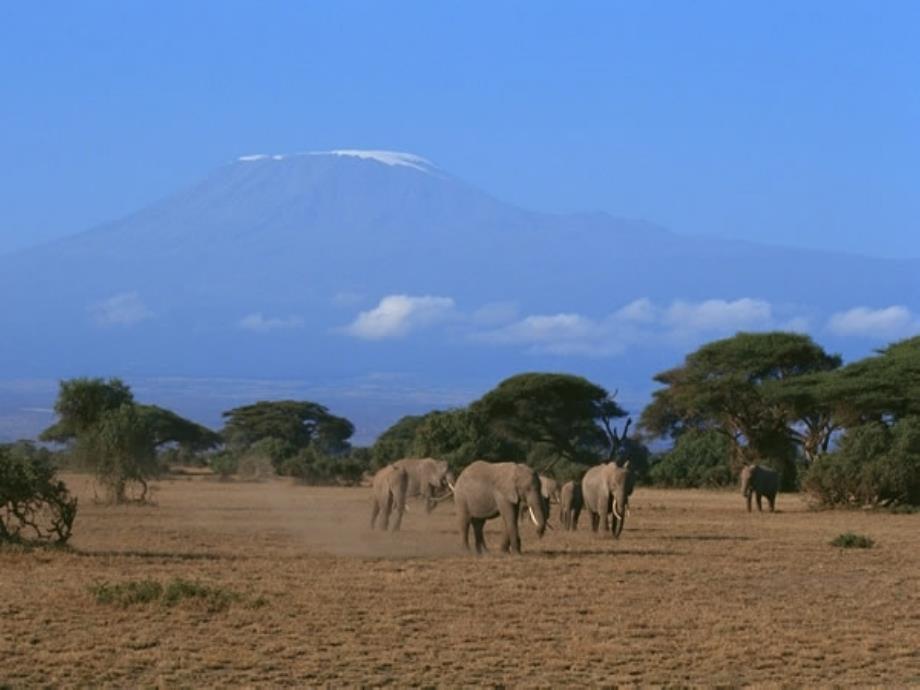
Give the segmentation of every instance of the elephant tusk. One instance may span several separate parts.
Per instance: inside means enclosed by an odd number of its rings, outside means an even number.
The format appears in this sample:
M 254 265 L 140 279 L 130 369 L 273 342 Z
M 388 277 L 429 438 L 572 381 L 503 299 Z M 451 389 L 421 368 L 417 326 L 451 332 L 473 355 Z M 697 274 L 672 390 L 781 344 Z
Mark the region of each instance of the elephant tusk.
M 617 503 L 614 499 L 612 506 L 612 511 L 614 515 L 618 520 L 622 521 L 622 515 L 618 513 L 617 508 Z
M 454 493 L 455 491 L 454 485 L 449 481 L 447 481 L 447 484 L 451 492 Z
M 539 524 L 537 520 L 533 511 L 532 507 L 528 506 L 529 513 L 532 520 L 535 526 L 539 528 Z

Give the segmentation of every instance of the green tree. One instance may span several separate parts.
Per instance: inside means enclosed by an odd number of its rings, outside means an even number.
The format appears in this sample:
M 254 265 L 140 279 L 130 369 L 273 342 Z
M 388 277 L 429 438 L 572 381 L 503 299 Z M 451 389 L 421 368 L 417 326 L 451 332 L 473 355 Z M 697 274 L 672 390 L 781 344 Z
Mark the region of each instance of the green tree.
M 83 457 L 92 458 L 97 478 L 106 490 L 109 501 L 117 504 L 125 501 L 127 487 L 132 481 L 141 485 L 140 501 L 145 501 L 148 489 L 147 480 L 158 475 L 160 470 L 156 458 L 156 440 L 155 431 L 148 416 L 141 413 L 137 405 L 126 403 L 115 409 L 104 412 L 95 424 L 77 437 L 76 451 Z
M 417 415 L 408 415 L 401 418 L 378 437 L 371 450 L 374 468 L 380 468 L 393 461 L 412 456 L 415 451 L 415 436 L 418 429 L 425 421 L 423 416 Z
M 724 435 L 715 431 L 690 429 L 678 437 L 673 447 L 661 455 L 651 467 L 649 474 L 651 482 L 655 485 L 685 488 L 701 488 L 725 486 L 731 484 L 734 480 L 730 464 L 731 448 L 728 438 Z
M 552 449 L 558 457 L 574 463 L 591 464 L 597 462 L 598 456 L 610 454 L 623 439 L 614 430 L 613 421 L 627 415 L 605 389 L 581 377 L 565 374 L 543 373 L 525 373 L 508 378 L 473 404 L 470 410 L 480 428 L 488 430 L 498 437 L 519 445 L 527 453 L 533 444 L 544 444 Z
M 784 485 L 789 489 L 796 485 L 796 448 L 804 445 L 810 423 L 823 425 L 822 439 L 831 433 L 828 417 L 812 420 L 809 407 L 794 407 L 778 399 L 775 394 L 777 382 L 786 382 L 805 375 L 833 370 L 840 365 L 840 356 L 828 354 L 806 335 L 780 332 L 766 333 L 739 333 L 733 337 L 709 343 L 686 357 L 683 366 L 660 373 L 654 379 L 665 386 L 654 393 L 652 402 L 643 413 L 639 424 L 646 432 L 658 436 L 677 436 L 689 429 L 711 429 L 725 435 L 731 443 L 733 468 L 736 472 L 743 463 L 760 461 L 775 465 L 783 472 Z
M 219 446 L 222 440 L 220 435 L 204 426 L 191 421 L 167 409 L 153 405 L 137 405 L 137 411 L 143 417 L 153 433 L 155 446 L 159 447 L 169 444 L 175 444 L 184 450 L 192 452 L 199 452 L 208 450 Z
M 804 488 L 820 503 L 827 506 L 854 504 L 859 505 L 888 505 L 894 503 L 920 505 L 920 418 L 907 416 L 890 426 L 880 421 L 873 421 L 848 429 L 836 451 L 821 456 L 810 468 L 803 482 Z
M 267 438 L 273 438 L 288 444 L 294 451 L 314 445 L 324 453 L 341 453 L 348 450 L 348 439 L 354 434 L 354 427 L 349 420 L 331 414 L 326 407 L 313 402 L 285 400 L 281 401 L 261 401 L 254 404 L 235 408 L 222 413 L 226 421 L 222 436 L 229 445 L 238 449 L 246 448 L 257 442 Z
M 76 378 L 60 382 L 58 395 L 54 407 L 59 419 L 56 423 L 42 432 L 40 440 L 64 443 L 74 440 L 81 434 L 94 427 L 104 413 L 134 402 L 133 395 L 128 386 L 118 378 L 103 379 L 99 378 Z
M 61 382 L 55 408 L 59 420 L 40 435 L 41 440 L 68 444 L 78 461 L 94 470 L 98 479 L 106 490 L 111 502 L 125 501 L 127 486 L 132 482 L 140 483 L 142 489 L 141 500 L 146 497 L 148 480 L 160 472 L 156 457 L 157 449 L 172 443 L 200 450 L 218 445 L 219 436 L 207 429 L 160 407 L 136 403 L 128 386 L 118 379 L 78 378 Z

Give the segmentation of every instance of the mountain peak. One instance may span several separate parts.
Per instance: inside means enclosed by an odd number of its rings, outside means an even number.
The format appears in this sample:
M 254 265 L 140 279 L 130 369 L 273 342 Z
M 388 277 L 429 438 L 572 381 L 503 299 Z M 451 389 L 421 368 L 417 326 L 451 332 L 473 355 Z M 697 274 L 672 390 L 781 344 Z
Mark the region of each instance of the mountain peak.
M 391 166 L 400 166 L 409 167 L 424 172 L 431 172 L 436 166 L 425 158 L 411 153 L 383 150 L 337 149 L 338 150 L 308 152 L 291 154 L 253 154 L 241 156 L 237 160 L 241 162 L 249 162 L 273 160 L 278 161 L 301 156 L 328 156 L 351 157 L 372 161 Z

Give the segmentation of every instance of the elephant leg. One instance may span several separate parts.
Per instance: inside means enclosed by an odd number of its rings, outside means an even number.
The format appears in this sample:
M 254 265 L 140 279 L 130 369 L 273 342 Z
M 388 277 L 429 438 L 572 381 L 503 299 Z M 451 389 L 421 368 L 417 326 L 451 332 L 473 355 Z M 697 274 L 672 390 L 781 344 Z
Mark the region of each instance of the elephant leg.
M 471 525 L 471 519 L 464 505 L 458 505 L 458 517 L 460 530 L 464 547 L 468 551 L 470 550 L 469 541 L 469 533 Z
M 476 545 L 476 549 L 477 553 L 483 553 L 487 550 L 484 538 L 484 528 L 485 520 L 481 518 L 473 518 L 472 521 Z
M 571 531 L 577 531 L 578 522 L 580 517 L 581 509 L 579 508 L 572 511 L 571 526 Z
M 775 512 L 775 494 L 773 495 L 768 495 L 767 497 L 768 499 L 769 509 L 770 513 Z
M 381 528 L 385 531 L 388 529 L 389 519 L 392 508 L 392 495 L 387 493 L 386 501 L 383 508 L 382 515 Z
M 504 503 L 499 505 L 499 510 L 505 526 L 505 536 L 503 540 L 503 551 L 507 550 L 508 552 L 520 553 L 521 548 L 518 524 L 518 516 L 521 506 L 517 504 Z
M 401 526 L 405 505 L 405 500 L 400 500 L 398 497 L 394 499 L 395 505 L 395 521 L 392 530 L 395 531 L 399 531 Z
M 373 501 L 372 514 L 371 516 L 370 527 L 373 530 L 375 526 L 376 520 L 380 510 L 379 503 L 376 496 Z
M 592 510 L 590 511 L 591 521 L 591 527 L 592 531 L 596 533 L 599 528 L 600 518 L 600 514 L 596 513 Z
M 749 513 L 752 512 L 752 495 L 748 494 L 746 497 L 747 510 Z
M 758 512 L 762 512 L 762 494 L 758 492 L 757 494 L 756 492 L 756 500 L 758 511 Z

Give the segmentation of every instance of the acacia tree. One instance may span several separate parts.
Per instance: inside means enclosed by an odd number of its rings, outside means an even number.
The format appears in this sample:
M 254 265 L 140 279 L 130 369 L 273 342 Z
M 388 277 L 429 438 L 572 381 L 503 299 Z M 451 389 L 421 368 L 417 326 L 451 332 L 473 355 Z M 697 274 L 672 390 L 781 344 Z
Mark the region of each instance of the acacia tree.
M 795 448 L 808 442 L 810 453 L 815 444 L 822 445 L 834 428 L 829 415 L 808 406 L 795 406 L 777 396 L 777 386 L 809 374 L 833 370 L 840 366 L 840 356 L 828 354 L 806 335 L 780 332 L 765 333 L 739 333 L 733 337 L 709 343 L 686 357 L 684 365 L 655 375 L 655 380 L 666 386 L 653 394 L 653 400 L 643 413 L 640 423 L 644 430 L 657 436 L 678 436 L 687 428 L 712 429 L 726 436 L 731 441 L 732 463 L 736 471 L 747 462 L 766 461 L 778 464 L 783 471 L 785 486 L 792 487 L 796 482 Z
M 157 406 L 137 404 L 129 387 L 119 379 L 78 378 L 61 382 L 55 408 L 59 420 L 40 434 L 40 440 L 68 444 L 76 457 L 95 471 L 98 480 L 105 487 L 110 501 L 117 503 L 126 500 L 126 488 L 132 481 L 141 485 L 141 500 L 146 499 L 147 481 L 159 472 L 156 456 L 157 449 L 167 444 L 174 443 L 197 449 L 204 449 L 218 445 L 219 436 L 204 427 Z
M 296 456 L 309 449 L 311 453 L 302 456 L 302 460 L 306 461 L 316 457 L 316 452 L 326 455 L 342 456 L 351 448 L 347 440 L 354 434 L 354 426 L 349 420 L 332 414 L 322 405 L 308 401 L 283 400 L 279 401 L 262 401 L 223 412 L 226 422 L 222 434 L 227 444 L 236 452 L 245 452 L 254 448 L 270 449 L 269 455 L 276 470 L 282 473 L 292 473 L 285 469 Z
M 626 413 L 605 389 L 579 376 L 549 373 L 525 373 L 508 378 L 473 404 L 470 410 L 482 427 L 527 449 L 536 444 L 544 444 L 554 450 L 558 458 L 563 458 L 573 463 L 590 464 L 597 462 L 598 455 L 611 455 L 623 441 L 625 434 L 619 435 L 614 430 L 614 420 L 625 417 Z

